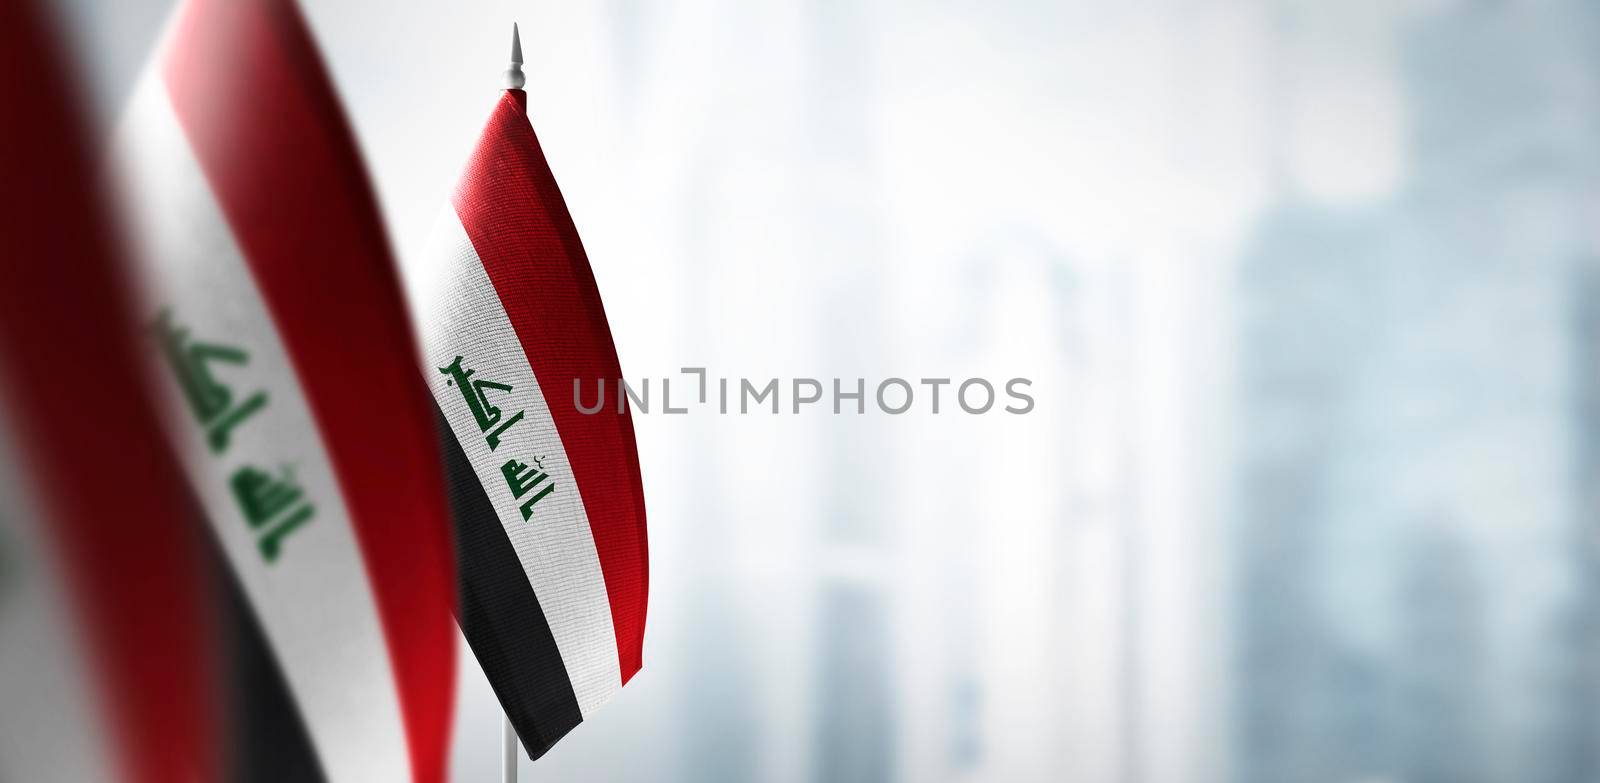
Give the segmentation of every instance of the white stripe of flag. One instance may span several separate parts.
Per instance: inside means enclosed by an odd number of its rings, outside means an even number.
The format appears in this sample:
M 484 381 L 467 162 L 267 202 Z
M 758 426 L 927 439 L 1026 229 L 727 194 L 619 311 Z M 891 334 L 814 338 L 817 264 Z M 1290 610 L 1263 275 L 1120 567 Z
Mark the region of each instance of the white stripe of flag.
M 320 433 L 275 326 L 229 226 L 178 121 L 157 69 L 145 74 L 116 141 L 116 160 L 123 168 L 147 288 L 143 293 L 149 315 L 167 307 L 174 319 L 208 341 L 239 346 L 249 352 L 249 366 L 238 382 L 237 396 L 263 389 L 271 403 L 233 431 L 226 454 L 214 455 L 206 447 L 208 433 L 194 420 L 167 366 L 159 363 L 154 371 L 165 393 L 169 430 L 221 544 L 254 607 L 287 680 L 329 781 L 388 783 L 411 780 L 406 737 L 381 624 L 347 510 Z M 315 519 L 296 531 L 274 563 L 264 561 L 252 524 L 243 517 L 229 482 L 236 469 L 249 464 L 276 470 L 286 465 L 315 508 Z

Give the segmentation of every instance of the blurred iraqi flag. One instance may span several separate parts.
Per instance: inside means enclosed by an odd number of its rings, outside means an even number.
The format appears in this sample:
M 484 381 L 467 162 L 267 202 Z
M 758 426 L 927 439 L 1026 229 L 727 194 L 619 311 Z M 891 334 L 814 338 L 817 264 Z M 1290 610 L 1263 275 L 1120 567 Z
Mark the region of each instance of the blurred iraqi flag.
M 443 781 L 454 696 L 453 567 L 447 509 L 430 403 L 415 371 L 416 353 L 388 243 L 350 130 L 303 18 L 290 0 L 186 0 L 178 9 L 118 131 L 115 148 L 132 229 L 138 241 L 153 376 L 166 403 L 167 431 L 281 674 L 322 773 L 332 782 Z

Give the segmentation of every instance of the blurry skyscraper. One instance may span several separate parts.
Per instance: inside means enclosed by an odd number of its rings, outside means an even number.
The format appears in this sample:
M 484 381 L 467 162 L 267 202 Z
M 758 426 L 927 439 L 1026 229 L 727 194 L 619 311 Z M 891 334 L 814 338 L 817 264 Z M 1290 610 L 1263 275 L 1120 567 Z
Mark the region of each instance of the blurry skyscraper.
M 869 447 L 883 436 L 876 418 L 827 429 L 819 522 L 820 568 L 817 578 L 816 662 L 814 676 L 812 779 L 821 783 L 868 783 L 893 779 L 897 745 L 895 683 L 890 666 L 892 617 L 891 530 L 885 512 L 886 492 L 895 470 Z M 877 76 L 875 10 L 844 0 L 810 0 L 800 5 L 800 21 L 807 28 L 800 115 L 815 176 L 801 190 L 802 219 L 809 224 L 807 250 L 828 273 L 817 291 L 824 319 L 814 325 L 824 339 L 825 365 L 849 393 L 853 379 L 864 376 L 861 405 L 872 412 L 876 382 L 872 369 L 885 363 L 881 309 L 884 291 L 882 268 L 856 261 L 882 256 L 876 198 L 879 164 L 874 136 Z M 844 416 L 855 416 L 856 401 L 839 402 Z M 834 388 L 827 388 L 823 398 L 834 405 Z
M 1544 2 L 1458 2 L 1426 11 L 1399 38 L 1408 132 L 1409 169 L 1393 197 L 1337 208 L 1310 203 L 1290 188 L 1261 221 L 1240 265 L 1235 563 L 1235 765 L 1240 780 L 1276 783 L 1351 779 L 1577 781 L 1594 779 L 1584 748 L 1594 743 L 1593 719 L 1570 705 L 1593 697 L 1592 655 L 1595 594 L 1593 564 L 1572 556 L 1575 530 L 1593 529 L 1593 511 L 1583 512 L 1596 435 L 1584 425 L 1596 336 L 1581 318 L 1592 277 L 1600 36 L 1586 3 L 1551 0 Z

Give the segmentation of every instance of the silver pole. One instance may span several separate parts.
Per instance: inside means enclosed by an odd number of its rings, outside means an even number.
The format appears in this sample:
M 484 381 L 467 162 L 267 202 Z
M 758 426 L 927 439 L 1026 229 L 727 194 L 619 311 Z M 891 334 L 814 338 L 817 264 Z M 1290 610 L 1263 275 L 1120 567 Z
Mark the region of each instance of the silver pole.
M 509 717 L 503 715 L 501 745 L 502 754 L 501 775 L 501 783 L 517 783 L 518 773 L 517 769 L 519 744 L 519 739 Z M 526 81 L 522 71 L 523 57 L 517 25 L 514 23 L 511 55 L 508 68 L 503 76 L 506 89 L 522 89 Z
M 523 61 L 519 32 L 516 24 L 514 22 L 512 49 L 509 65 L 503 76 L 505 89 L 514 90 L 521 90 L 525 85 L 525 76 L 522 70 Z
M 503 716 L 501 744 L 502 755 L 501 776 L 502 783 L 517 783 L 518 772 L 517 768 L 519 740 L 514 728 L 508 717 Z

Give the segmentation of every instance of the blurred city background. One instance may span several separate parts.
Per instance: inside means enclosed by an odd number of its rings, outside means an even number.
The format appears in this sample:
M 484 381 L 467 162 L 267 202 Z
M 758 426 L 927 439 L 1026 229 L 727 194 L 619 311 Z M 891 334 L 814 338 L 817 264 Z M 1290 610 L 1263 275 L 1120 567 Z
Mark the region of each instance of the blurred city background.
M 529 781 L 1076 781 L 1118 783 L 1556 783 L 1600 780 L 1600 7 L 1580 0 L 1134 0 L 1123 2 L 612 0 L 592 3 L 309 0 L 303 3 L 358 133 L 401 261 L 413 264 L 495 97 L 513 19 L 522 25 L 531 115 L 590 252 L 627 374 L 658 378 L 698 365 L 715 377 L 1032 377 L 1033 414 L 847 415 L 636 415 L 651 520 L 652 586 L 644 670 L 619 698 L 522 774 Z M 103 130 L 114 126 L 170 7 L 165 0 L 62 3 Z M 465 673 L 455 762 L 461 780 L 494 779 L 500 716 L 480 673 Z

